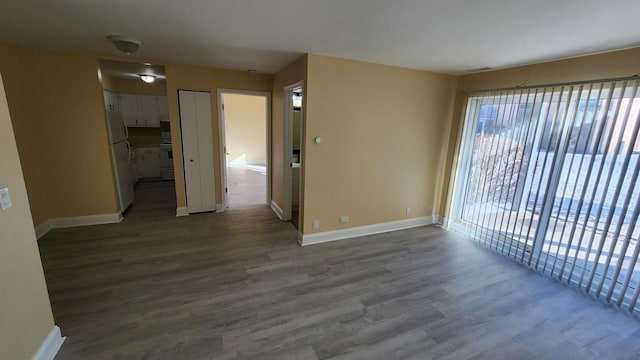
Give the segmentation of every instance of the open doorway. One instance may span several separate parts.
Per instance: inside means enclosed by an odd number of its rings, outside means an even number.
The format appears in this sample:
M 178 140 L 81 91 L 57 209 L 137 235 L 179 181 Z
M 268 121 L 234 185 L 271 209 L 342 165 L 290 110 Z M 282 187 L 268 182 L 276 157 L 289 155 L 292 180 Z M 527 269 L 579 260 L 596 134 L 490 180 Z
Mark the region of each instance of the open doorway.
M 99 60 L 100 76 L 103 92 L 106 117 L 114 174 L 114 181 L 117 189 L 119 210 L 126 217 L 141 217 L 171 215 L 175 213 L 176 204 L 171 136 L 164 66 L 145 63 L 105 60 Z
M 270 93 L 220 89 L 218 93 L 221 136 L 221 162 L 223 178 L 223 189 L 225 208 L 231 209 L 254 206 L 264 206 L 268 204 L 269 190 L 268 162 L 269 158 L 269 131 Z
M 283 211 L 284 215 L 284 220 L 289 220 L 298 230 L 300 225 L 302 207 L 301 200 L 301 187 L 303 159 L 303 111 L 302 107 L 303 91 L 302 81 L 284 88 L 285 123 L 284 130 L 285 147 L 284 145 L 284 163 L 288 165 L 284 167 L 284 182 L 285 202 Z

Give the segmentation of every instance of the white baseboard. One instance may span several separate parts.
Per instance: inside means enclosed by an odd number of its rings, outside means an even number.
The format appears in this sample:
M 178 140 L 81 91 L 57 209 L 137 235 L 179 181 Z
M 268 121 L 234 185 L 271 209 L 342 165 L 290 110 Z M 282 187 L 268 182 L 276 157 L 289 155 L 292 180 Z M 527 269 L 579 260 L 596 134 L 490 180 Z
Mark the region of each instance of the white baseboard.
M 271 206 L 272 210 L 276 213 L 279 218 L 284 221 L 284 214 L 283 210 L 279 207 L 275 201 L 271 200 Z
M 38 350 L 32 358 L 32 360 L 53 360 L 61 347 L 66 337 L 61 336 L 61 332 L 59 326 L 54 326 L 44 341 L 41 345 Z
M 225 208 L 224 204 L 216 204 L 216 206 L 215 211 L 218 212 L 224 212 Z
M 383 223 L 369 225 L 338 230 L 303 235 L 302 238 L 301 245 L 304 246 L 317 244 L 339 240 L 363 236 L 394 231 L 433 224 L 433 216 L 428 216 L 426 217 L 422 217 Z
M 113 213 L 111 214 L 103 214 L 84 216 L 71 217 L 52 219 L 48 220 L 52 223 L 52 228 L 62 228 L 95 225 L 117 223 L 121 222 L 124 219 L 120 213 Z
M 41 238 L 47 233 L 51 230 L 53 229 L 52 225 L 50 220 L 45 220 L 45 221 L 35 227 L 36 238 L 39 240 Z
M 176 217 L 188 216 L 189 215 L 188 210 L 186 207 L 178 207 L 176 210 Z
M 49 219 L 37 226 L 35 230 L 37 238 L 39 239 L 52 229 L 61 228 L 78 227 L 83 226 L 96 225 L 118 223 L 124 219 L 120 213 L 112 213 L 110 214 L 103 214 L 83 216 L 70 217 Z
M 442 225 L 444 220 L 442 216 L 440 215 L 435 214 L 433 215 L 432 216 L 432 223 L 435 224 Z

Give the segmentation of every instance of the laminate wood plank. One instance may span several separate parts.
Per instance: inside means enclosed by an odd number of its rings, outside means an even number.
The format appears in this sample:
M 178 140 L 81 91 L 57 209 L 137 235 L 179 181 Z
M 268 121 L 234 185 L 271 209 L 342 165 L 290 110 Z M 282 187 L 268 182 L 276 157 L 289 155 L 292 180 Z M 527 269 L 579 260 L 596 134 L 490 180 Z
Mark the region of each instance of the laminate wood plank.
M 206 213 L 177 218 L 171 196 L 161 192 L 173 192 L 173 182 L 141 183 L 136 190 L 143 192 L 122 223 L 53 230 L 40 240 L 39 245 L 55 319 L 67 339 L 56 359 L 479 359 L 535 359 L 640 358 L 640 321 L 529 270 L 455 234 L 435 227 L 423 227 L 301 248 L 297 243 L 297 232 L 291 224 L 282 222 L 266 206 L 246 207 L 219 213 Z

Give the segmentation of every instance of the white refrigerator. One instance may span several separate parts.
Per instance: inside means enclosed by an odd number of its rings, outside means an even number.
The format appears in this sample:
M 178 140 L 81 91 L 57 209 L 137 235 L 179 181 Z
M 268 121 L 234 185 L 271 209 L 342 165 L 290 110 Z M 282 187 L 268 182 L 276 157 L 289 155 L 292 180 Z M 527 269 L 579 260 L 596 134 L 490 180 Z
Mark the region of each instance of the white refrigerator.
M 131 171 L 131 164 L 133 160 L 131 151 L 131 147 L 128 141 L 128 131 L 120 112 L 106 111 L 109 136 L 110 148 L 116 180 L 119 199 L 120 212 L 124 212 L 134 200 L 134 186 Z

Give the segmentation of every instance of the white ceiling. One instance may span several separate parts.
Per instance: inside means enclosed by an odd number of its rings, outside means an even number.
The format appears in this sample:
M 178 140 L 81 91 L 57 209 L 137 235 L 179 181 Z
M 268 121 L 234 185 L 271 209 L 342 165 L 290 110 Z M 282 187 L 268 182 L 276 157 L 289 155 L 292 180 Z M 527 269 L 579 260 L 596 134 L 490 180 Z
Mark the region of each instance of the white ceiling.
M 104 56 L 121 55 L 107 39 L 106 35 L 122 35 L 136 38 L 143 42 L 135 57 L 160 62 L 184 63 L 272 73 L 307 52 L 453 74 L 457 74 L 484 67 L 501 68 L 618 49 L 640 46 L 640 0 L 315 0 L 119 0 L 101 1 L 79 0 L 4 0 L 0 2 L 0 40 L 26 47 L 95 53 Z

